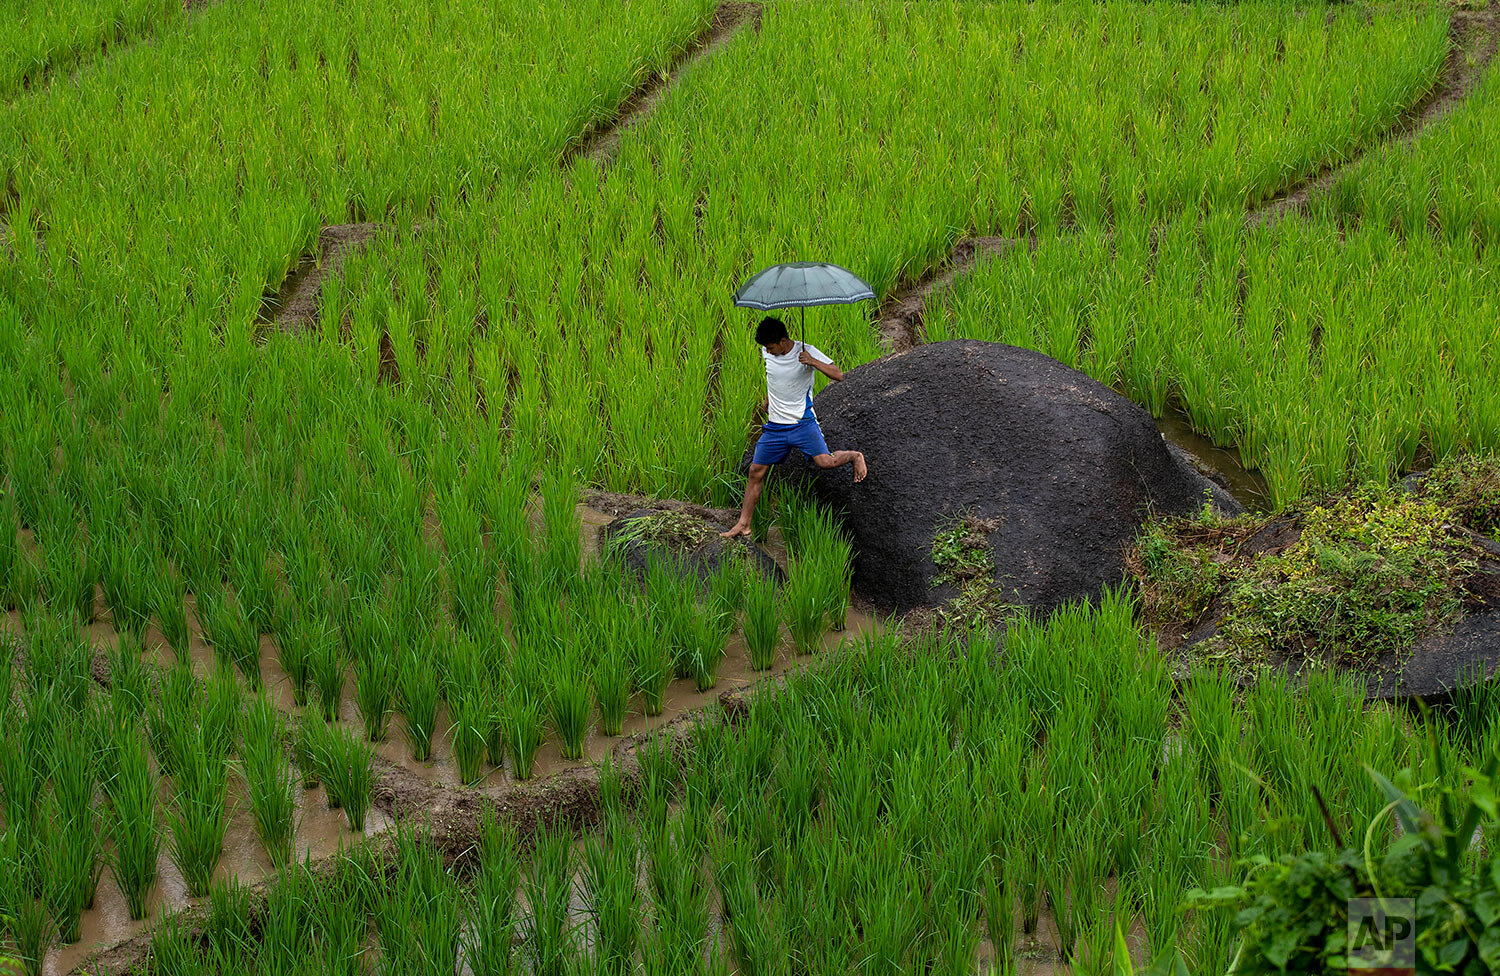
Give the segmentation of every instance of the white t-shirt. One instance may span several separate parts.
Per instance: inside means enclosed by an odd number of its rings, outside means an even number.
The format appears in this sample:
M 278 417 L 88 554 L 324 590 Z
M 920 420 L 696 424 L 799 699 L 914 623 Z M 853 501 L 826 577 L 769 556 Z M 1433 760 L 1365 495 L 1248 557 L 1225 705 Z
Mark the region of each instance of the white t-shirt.
M 781 356 L 773 355 L 761 346 L 766 372 L 769 411 L 768 422 L 775 424 L 796 424 L 805 417 L 815 417 L 812 407 L 812 392 L 815 374 L 814 367 L 798 362 L 803 345 L 812 357 L 823 363 L 831 363 L 830 359 L 815 347 L 795 341 L 791 351 Z

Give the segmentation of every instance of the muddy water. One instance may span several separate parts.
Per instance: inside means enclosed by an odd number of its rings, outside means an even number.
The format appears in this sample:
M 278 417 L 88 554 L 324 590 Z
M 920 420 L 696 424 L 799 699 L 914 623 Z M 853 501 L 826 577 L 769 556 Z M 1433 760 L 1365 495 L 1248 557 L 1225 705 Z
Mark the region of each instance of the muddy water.
M 1162 417 L 1157 418 L 1157 426 L 1168 442 L 1195 456 L 1222 475 L 1233 498 L 1250 511 L 1269 511 L 1269 490 L 1264 477 L 1258 470 L 1247 466 L 1237 449 L 1220 447 L 1208 438 L 1194 431 L 1187 415 L 1175 405 L 1169 402 Z
M 57 976 L 73 971 L 91 951 L 112 946 L 139 935 L 166 913 L 193 903 L 181 874 L 169 853 L 167 836 L 164 832 L 156 885 L 151 896 L 147 920 L 131 921 L 124 897 L 108 869 L 103 872 L 94 907 L 83 914 L 80 940 L 72 945 L 55 947 L 45 958 L 42 973 Z M 298 819 L 295 832 L 296 858 L 322 858 L 389 829 L 392 822 L 381 810 L 370 808 L 364 834 L 348 830 L 343 811 L 328 808 L 322 789 L 304 790 L 297 787 Z M 257 838 L 241 781 L 231 776 L 228 799 L 231 814 L 222 856 L 215 873 L 216 881 L 235 879 L 248 886 L 271 875 L 274 871 Z

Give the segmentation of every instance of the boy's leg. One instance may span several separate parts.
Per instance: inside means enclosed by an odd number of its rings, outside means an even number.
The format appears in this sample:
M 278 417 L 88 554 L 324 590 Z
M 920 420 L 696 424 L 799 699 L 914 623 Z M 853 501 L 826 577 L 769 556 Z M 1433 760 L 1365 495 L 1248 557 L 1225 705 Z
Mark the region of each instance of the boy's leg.
M 728 538 L 750 535 L 753 512 L 762 493 L 766 476 L 770 469 L 770 464 L 752 463 L 749 468 L 740 517 L 736 523 L 727 531 L 720 533 L 721 537 Z
M 854 479 L 856 483 L 864 480 L 868 472 L 865 457 L 862 452 L 847 450 L 818 454 L 812 458 L 814 464 L 823 469 L 830 469 L 840 467 L 847 464 L 853 464 L 854 470 Z

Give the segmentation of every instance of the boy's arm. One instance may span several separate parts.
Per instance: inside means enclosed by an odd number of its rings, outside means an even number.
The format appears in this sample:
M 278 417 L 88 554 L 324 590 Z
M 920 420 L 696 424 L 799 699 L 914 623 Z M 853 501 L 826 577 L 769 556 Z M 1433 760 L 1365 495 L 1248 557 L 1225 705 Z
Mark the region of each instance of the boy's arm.
M 825 359 L 821 359 L 808 350 L 808 346 L 802 345 L 799 356 L 799 362 L 812 367 L 833 381 L 837 382 L 844 380 L 844 373 L 837 365 Z

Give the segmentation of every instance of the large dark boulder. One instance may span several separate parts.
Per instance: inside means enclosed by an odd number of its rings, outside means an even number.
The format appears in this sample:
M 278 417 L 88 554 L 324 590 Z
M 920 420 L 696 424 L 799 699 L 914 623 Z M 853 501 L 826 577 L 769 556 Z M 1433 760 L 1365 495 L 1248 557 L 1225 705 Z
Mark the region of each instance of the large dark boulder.
M 962 517 L 987 534 L 1000 598 L 1046 612 L 1069 600 L 1091 597 L 1125 577 L 1123 558 L 1148 512 L 1183 514 L 1199 509 L 1208 497 L 1226 513 L 1239 512 L 1238 503 L 1171 452 L 1147 411 L 1089 377 L 1035 351 L 994 343 L 959 340 L 926 345 L 852 369 L 842 383 L 829 384 L 815 399 L 815 409 L 831 450 L 856 449 L 868 456 L 869 477 L 856 485 L 850 466 L 823 472 L 795 453 L 777 475 L 808 483 L 817 497 L 841 512 L 854 541 L 854 586 L 864 597 L 895 610 L 945 603 L 957 593 L 951 584 L 933 585 L 938 571 L 931 553 L 934 537 Z

